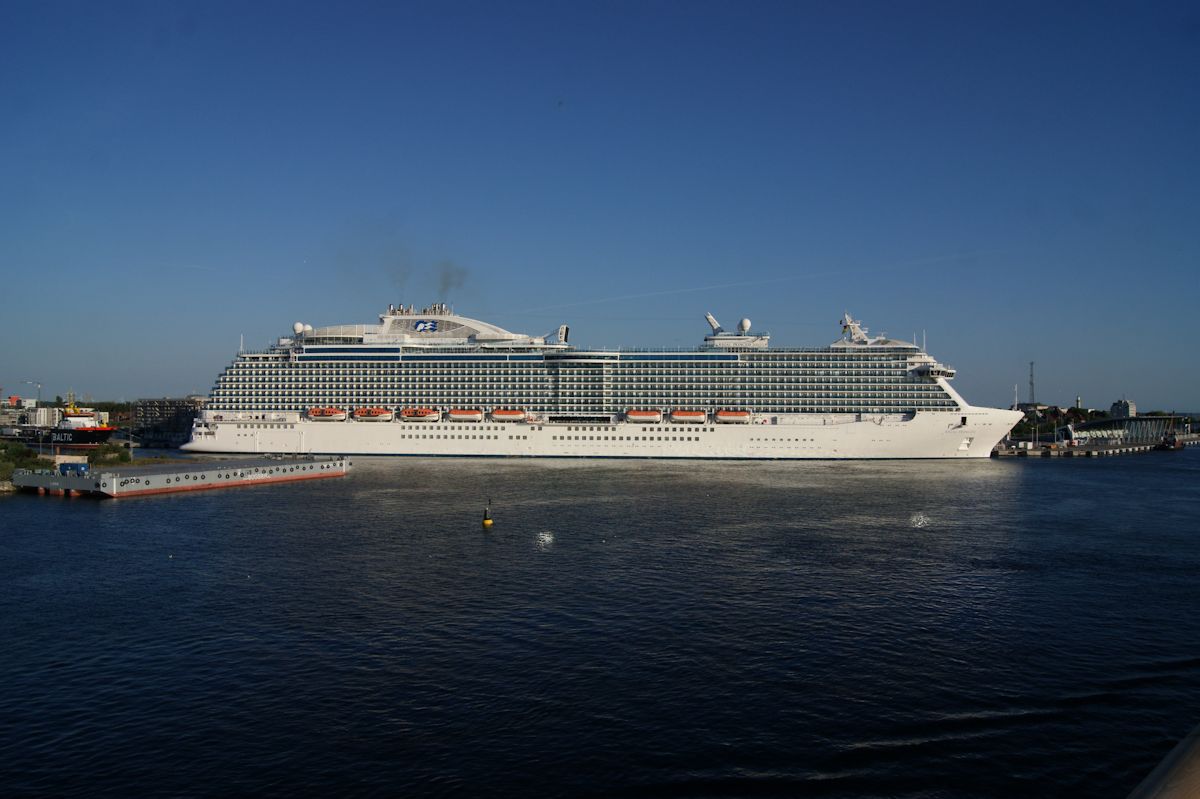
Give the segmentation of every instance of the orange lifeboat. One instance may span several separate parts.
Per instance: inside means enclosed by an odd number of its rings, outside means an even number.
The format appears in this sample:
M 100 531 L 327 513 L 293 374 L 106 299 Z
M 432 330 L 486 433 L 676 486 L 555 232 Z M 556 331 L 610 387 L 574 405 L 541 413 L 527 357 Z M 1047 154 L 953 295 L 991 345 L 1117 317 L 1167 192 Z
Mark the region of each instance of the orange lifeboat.
M 671 412 L 671 421 L 675 423 L 704 423 L 708 415 L 703 411 L 677 410 Z
M 494 409 L 490 415 L 492 420 L 499 422 L 519 422 L 527 420 L 525 411 L 517 409 Z
M 407 422 L 435 422 L 440 420 L 441 415 L 439 411 L 428 408 L 405 408 L 401 410 L 401 418 Z
M 715 417 L 716 422 L 721 423 L 749 423 L 751 420 L 751 412 L 743 410 L 721 410 L 716 412 Z
M 315 421 L 344 421 L 347 417 L 346 411 L 340 408 L 334 407 L 315 407 L 308 410 L 308 415 L 309 419 Z
M 625 412 L 625 418 L 627 422 L 642 424 L 653 424 L 661 422 L 662 418 L 662 413 L 658 410 L 640 410 L 630 409 Z
M 448 414 L 448 419 L 453 422 L 479 422 L 483 420 L 483 414 L 482 410 L 476 409 L 451 409 Z
M 371 421 L 390 422 L 394 417 L 394 412 L 387 408 L 379 407 L 362 407 L 354 410 L 351 416 L 358 421 Z

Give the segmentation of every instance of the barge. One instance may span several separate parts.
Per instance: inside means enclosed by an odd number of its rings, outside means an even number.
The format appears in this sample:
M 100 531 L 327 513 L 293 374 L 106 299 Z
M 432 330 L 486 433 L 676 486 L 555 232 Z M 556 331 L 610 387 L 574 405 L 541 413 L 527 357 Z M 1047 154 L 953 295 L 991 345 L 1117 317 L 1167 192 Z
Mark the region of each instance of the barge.
M 59 496 L 87 495 L 100 497 L 117 498 L 228 488 L 339 477 L 346 476 L 352 463 L 347 457 L 315 458 L 263 458 L 245 459 L 193 461 L 142 467 L 106 468 L 95 471 L 86 464 L 63 463 L 56 470 L 15 470 L 12 480 L 15 489 Z

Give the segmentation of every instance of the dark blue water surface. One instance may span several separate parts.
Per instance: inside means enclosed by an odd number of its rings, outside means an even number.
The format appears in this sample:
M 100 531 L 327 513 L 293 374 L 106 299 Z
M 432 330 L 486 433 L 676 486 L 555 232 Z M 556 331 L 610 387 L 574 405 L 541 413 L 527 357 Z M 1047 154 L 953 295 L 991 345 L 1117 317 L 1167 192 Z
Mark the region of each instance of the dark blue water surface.
M 345 793 L 391 796 L 1124 796 L 1200 719 L 1200 450 L 1094 460 L 760 463 L 358 458 L 348 479 L 117 501 L 0 496 L 0 793 L 182 795 Z M 490 494 L 497 526 L 484 533 L 479 516 Z

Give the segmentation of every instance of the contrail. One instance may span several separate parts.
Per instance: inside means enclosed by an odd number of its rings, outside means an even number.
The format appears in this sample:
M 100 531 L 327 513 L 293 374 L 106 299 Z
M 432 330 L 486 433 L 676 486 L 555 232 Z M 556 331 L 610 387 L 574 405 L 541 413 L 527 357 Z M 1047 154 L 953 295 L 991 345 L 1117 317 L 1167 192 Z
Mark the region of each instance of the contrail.
M 792 275 L 787 277 L 765 280 L 736 282 L 696 287 L 688 287 L 659 291 L 613 296 L 571 303 L 524 309 L 514 313 L 525 314 L 543 311 L 564 309 L 612 302 L 691 293 L 730 288 L 768 285 L 821 276 L 845 274 L 845 269 L 832 270 Z M 913 266 L 933 264 L 993 252 L 989 250 L 938 256 L 901 262 L 890 266 L 864 270 L 855 270 L 855 275 L 876 274 L 906 269 Z

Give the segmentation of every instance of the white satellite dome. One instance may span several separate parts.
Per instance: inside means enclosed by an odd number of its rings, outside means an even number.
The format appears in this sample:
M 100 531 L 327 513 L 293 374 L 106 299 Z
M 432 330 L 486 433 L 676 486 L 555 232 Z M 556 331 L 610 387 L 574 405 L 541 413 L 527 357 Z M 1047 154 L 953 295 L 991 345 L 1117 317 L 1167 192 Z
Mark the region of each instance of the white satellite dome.
M 304 331 L 304 324 L 298 321 L 294 323 L 293 328 L 294 334 L 299 335 Z
M 739 323 L 738 328 L 741 333 L 744 334 L 748 332 L 751 326 L 751 320 L 748 318 L 742 318 Z
M 311 324 L 305 324 L 303 327 L 303 332 L 306 334 L 310 334 L 313 332 L 313 328 Z

